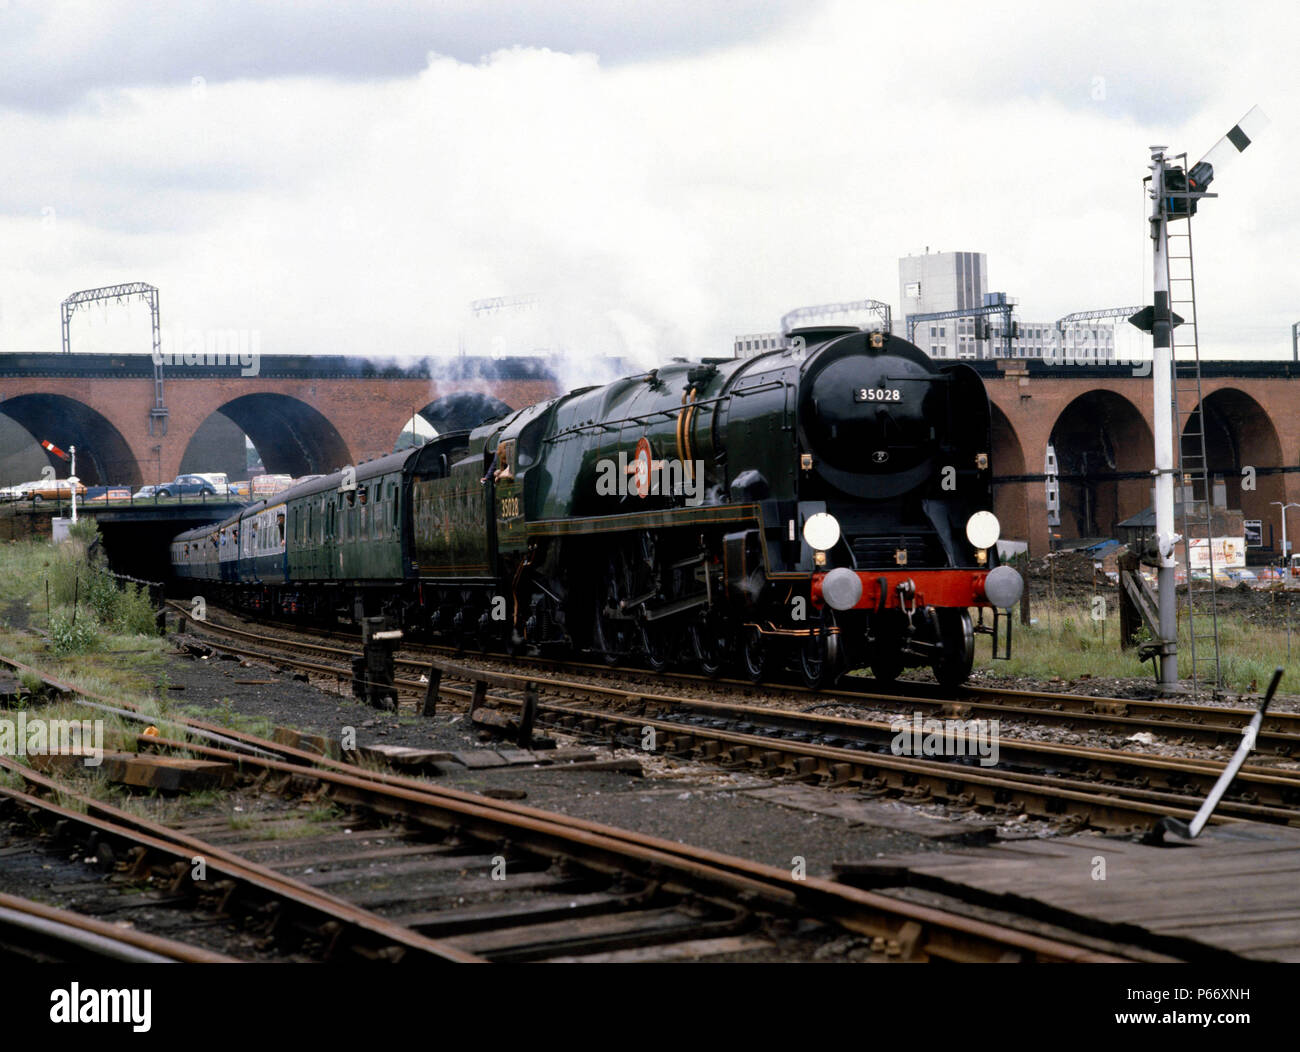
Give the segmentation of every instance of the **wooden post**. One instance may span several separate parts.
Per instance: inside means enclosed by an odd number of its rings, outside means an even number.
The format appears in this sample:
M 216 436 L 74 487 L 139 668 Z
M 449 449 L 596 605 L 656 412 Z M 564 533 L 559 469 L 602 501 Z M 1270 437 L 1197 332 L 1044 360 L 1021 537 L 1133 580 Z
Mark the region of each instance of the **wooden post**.
M 471 720 L 476 709 L 485 702 L 488 683 L 483 680 L 476 680 L 475 683 L 469 713 Z
M 428 681 L 422 714 L 427 717 L 431 717 L 435 715 L 440 685 L 441 671 L 436 664 L 431 664 L 428 674 Z
M 1030 583 L 1027 578 L 1025 584 L 1020 601 L 1020 623 L 1024 626 L 1029 626 L 1031 621 Z
M 532 739 L 532 733 L 535 720 L 538 702 L 536 683 L 528 682 L 525 686 L 525 697 L 519 720 L 519 729 L 517 743 L 520 748 L 525 749 L 530 747 Z

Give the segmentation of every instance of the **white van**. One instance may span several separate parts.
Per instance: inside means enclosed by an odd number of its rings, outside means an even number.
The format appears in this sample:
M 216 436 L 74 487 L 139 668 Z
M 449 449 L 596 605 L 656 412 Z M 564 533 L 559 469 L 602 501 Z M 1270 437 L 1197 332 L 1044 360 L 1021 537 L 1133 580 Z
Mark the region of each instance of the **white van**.
M 194 472 L 196 476 L 202 478 L 211 483 L 217 494 L 221 496 L 230 496 L 230 490 L 227 473 L 202 473 Z

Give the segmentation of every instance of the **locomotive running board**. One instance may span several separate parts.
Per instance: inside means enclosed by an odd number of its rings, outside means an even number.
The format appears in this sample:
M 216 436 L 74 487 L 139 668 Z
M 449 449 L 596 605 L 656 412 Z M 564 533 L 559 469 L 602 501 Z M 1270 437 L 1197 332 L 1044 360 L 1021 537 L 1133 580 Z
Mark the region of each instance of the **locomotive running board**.
M 1234 756 L 1225 768 L 1206 799 L 1190 824 L 1169 816 L 1164 816 L 1154 832 L 1155 842 L 1161 842 L 1164 832 L 1168 831 L 1185 840 L 1193 839 L 1198 836 L 1255 745 L 1264 715 L 1278 687 L 1284 671 L 1279 667 L 1275 671 L 1264 697 L 1255 715 L 1243 730 L 1241 741 Z

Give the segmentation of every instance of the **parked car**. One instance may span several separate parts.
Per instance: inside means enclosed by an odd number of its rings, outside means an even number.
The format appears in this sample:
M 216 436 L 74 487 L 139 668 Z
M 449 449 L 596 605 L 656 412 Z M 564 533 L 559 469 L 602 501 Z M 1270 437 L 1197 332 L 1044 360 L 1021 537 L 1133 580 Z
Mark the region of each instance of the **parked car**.
M 23 499 L 28 499 L 35 503 L 40 503 L 45 500 L 70 499 L 74 489 L 73 484 L 67 479 L 52 479 L 23 484 L 27 488 Z M 84 494 L 86 487 L 78 481 L 75 485 L 75 490 L 78 496 Z
M 229 496 L 247 501 L 251 499 L 252 490 L 250 481 L 245 480 L 229 483 Z
M 26 488 L 30 483 L 21 483 L 16 485 L 0 487 L 0 501 L 9 501 L 20 500 L 26 495 Z
M 1234 568 L 1226 571 L 1227 575 L 1237 584 L 1245 583 L 1252 585 L 1258 583 L 1259 579 L 1258 575 L 1252 570 L 1245 568 Z
M 1284 580 L 1284 574 L 1277 567 L 1267 566 L 1262 568 L 1257 572 L 1258 579 L 1263 582 L 1274 583 Z
M 132 494 L 129 486 L 119 485 L 101 485 L 87 488 L 82 499 L 87 503 L 130 499 Z
M 144 485 L 133 495 L 133 499 L 143 499 L 152 498 L 156 496 L 157 487 L 153 485 Z
M 179 475 L 171 482 L 157 486 L 155 495 L 162 498 L 177 496 L 202 495 L 217 495 L 218 492 L 213 483 L 203 476 L 195 474 Z

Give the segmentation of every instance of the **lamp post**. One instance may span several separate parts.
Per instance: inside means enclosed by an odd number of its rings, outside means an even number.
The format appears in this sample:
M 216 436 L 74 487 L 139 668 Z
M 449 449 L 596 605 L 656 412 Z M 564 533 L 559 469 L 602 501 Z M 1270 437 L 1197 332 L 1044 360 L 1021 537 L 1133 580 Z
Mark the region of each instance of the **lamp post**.
M 1282 558 L 1283 566 L 1286 571 L 1286 576 L 1291 576 L 1288 564 L 1289 548 L 1287 537 L 1286 511 L 1291 508 L 1300 507 L 1300 503 L 1293 502 L 1285 503 L 1281 501 L 1272 501 L 1271 504 L 1281 507 L 1282 533 Z

